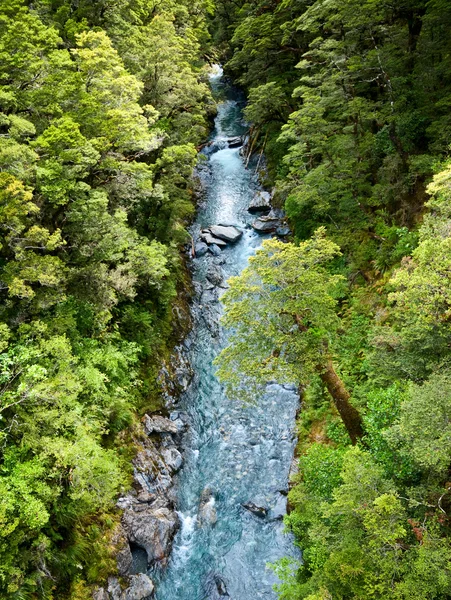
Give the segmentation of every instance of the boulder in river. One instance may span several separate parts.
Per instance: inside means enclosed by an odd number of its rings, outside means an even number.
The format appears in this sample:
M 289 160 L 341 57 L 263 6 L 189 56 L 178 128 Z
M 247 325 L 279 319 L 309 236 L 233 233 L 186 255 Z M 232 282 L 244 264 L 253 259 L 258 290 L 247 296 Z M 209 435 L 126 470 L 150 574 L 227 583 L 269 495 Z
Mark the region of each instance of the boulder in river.
M 205 255 L 208 251 L 208 245 L 204 242 L 200 242 L 195 245 L 195 256 L 200 258 L 201 257 Z
M 128 539 L 133 543 L 144 549 L 147 553 L 148 565 L 156 563 L 165 565 L 169 557 L 173 539 L 179 524 L 178 519 L 175 513 L 167 508 L 157 508 L 155 509 L 148 505 L 144 504 L 133 507 L 135 509 L 126 511 L 123 516 L 122 523 Z
M 213 236 L 209 231 L 210 230 L 203 230 L 200 236 L 200 239 L 204 241 L 207 245 L 212 246 L 210 245 L 215 245 L 219 247 L 225 247 L 227 246 L 227 242 L 222 239 Z
M 208 228 L 208 230 L 213 237 L 223 240 L 228 243 L 235 243 L 241 238 L 243 234 L 240 230 L 233 226 L 215 225 Z
M 270 212 L 271 208 L 271 193 L 264 191 L 259 191 L 254 197 L 251 201 L 248 210 L 251 213 L 266 212 Z
M 275 232 L 278 237 L 286 237 L 290 235 L 291 233 L 291 229 L 286 225 L 279 225 L 281 226 L 277 227 L 276 232 Z
M 220 256 L 221 254 L 221 248 L 216 244 L 211 244 L 209 248 L 210 253 L 214 256 Z
M 210 487 L 207 486 L 202 492 L 201 494 L 199 506 L 198 517 L 197 519 L 199 526 L 203 527 L 206 526 L 212 526 L 216 524 L 217 520 L 217 514 L 215 506 L 215 499 L 214 494 Z
M 277 218 L 273 218 L 269 216 L 264 216 L 258 218 L 252 225 L 253 229 L 257 232 L 262 234 L 275 232 L 281 225 L 281 221 Z
M 243 141 L 241 137 L 239 136 L 235 136 L 237 137 L 228 138 L 227 141 L 229 148 L 234 148 L 239 147 L 243 145 Z
M 247 502 L 249 503 L 242 504 L 242 507 L 256 516 L 260 518 L 264 518 L 266 517 L 268 513 L 268 509 L 264 507 L 260 507 L 255 504 L 252 502 Z

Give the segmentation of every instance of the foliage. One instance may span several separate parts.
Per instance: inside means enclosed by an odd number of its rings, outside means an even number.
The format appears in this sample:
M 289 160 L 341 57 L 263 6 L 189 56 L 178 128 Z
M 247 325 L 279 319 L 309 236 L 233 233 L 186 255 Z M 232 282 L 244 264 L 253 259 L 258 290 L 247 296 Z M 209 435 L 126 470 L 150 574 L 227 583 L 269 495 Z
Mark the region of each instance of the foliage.
M 221 1 L 214 21 L 215 37 L 227 60 L 226 71 L 246 89 L 249 101 L 246 109 L 253 151 L 266 152 L 268 181 L 275 186 L 275 201 L 285 209 L 294 233 L 286 253 L 296 257 L 300 273 L 304 249 L 317 240 L 315 232 L 321 226 L 329 243 L 339 249 L 340 257 L 326 263 L 313 285 L 300 276 L 285 295 L 284 275 L 291 272 L 286 260 L 273 260 L 266 247 L 225 293 L 226 324 L 233 328 L 229 346 L 221 356 L 219 374 L 239 389 L 241 371 L 262 383 L 270 379 L 290 379 L 309 385 L 303 395 L 299 431 L 300 473 L 290 493 L 291 512 L 286 521 L 303 553 L 303 564 L 285 558 L 275 567 L 282 581 L 277 592 L 285 600 L 448 598 L 451 586 L 450 559 L 449 436 L 450 261 L 451 199 L 449 152 L 450 138 L 450 3 L 442 0 L 404 0 L 398 3 L 350 0 Z M 357 448 L 351 449 L 333 407 L 326 402 L 319 374 L 311 375 L 318 356 L 309 334 L 316 342 L 325 341 L 344 388 L 362 417 L 363 434 Z M 290 319 L 290 304 L 304 298 L 313 300 L 313 313 L 325 322 L 300 331 Z M 340 293 L 332 293 L 324 282 L 341 275 Z M 288 305 L 287 316 L 282 307 L 281 297 Z
M 306 383 L 322 362 L 328 339 L 338 324 L 334 310 L 336 303 L 334 295 L 341 276 L 328 275 L 325 265 L 338 253 L 338 247 L 324 237 L 324 230 L 319 229 L 313 238 L 297 246 L 273 240 L 264 242 L 262 248 L 249 260 L 249 265 L 240 276 L 230 279 L 230 288 L 223 297 L 226 310 L 223 321 L 226 326 L 233 328 L 228 347 L 222 352 L 217 361 L 219 378 L 227 382 L 227 390 L 243 397 L 252 397 L 261 386 L 275 378 L 280 381 Z
M 113 3 L 63 0 L 30 2 L 7 0 L 0 5 L 0 362 L 0 496 L 0 597 L 5 598 L 88 598 L 92 593 L 90 586 L 111 573 L 108 537 L 117 520 L 114 505 L 117 494 L 129 484 L 129 470 L 120 435 L 155 398 L 149 399 L 148 389 L 157 389 L 157 365 L 179 332 L 170 307 L 181 283 L 180 246 L 188 238 L 185 228 L 193 211 L 191 176 L 196 160 L 196 146 L 205 136 L 214 105 L 205 81 L 203 55 L 209 49 L 207 18 L 213 8 L 209 0 L 192 3 L 167 0 L 157 3 L 134 0 Z

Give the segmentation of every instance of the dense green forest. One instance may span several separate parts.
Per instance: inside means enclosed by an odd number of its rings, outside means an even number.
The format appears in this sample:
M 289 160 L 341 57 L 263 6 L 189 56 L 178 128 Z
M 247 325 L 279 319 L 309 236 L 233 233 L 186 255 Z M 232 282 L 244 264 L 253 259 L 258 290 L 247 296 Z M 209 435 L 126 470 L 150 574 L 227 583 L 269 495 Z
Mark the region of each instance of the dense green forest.
M 251 145 L 268 156 L 267 183 L 275 186 L 275 200 L 285 208 L 294 231 L 294 243 L 266 242 L 240 277 L 233 278 L 225 299 L 225 324 L 235 328 L 231 343 L 219 359 L 219 374 L 232 392 L 243 395 L 243 385 L 253 398 L 267 380 L 298 381 L 303 393 L 298 449 L 300 472 L 290 493 L 291 512 L 285 521 L 303 552 L 302 565 L 285 560 L 275 567 L 282 579 L 279 592 L 283 600 L 445 599 L 451 597 L 451 547 L 449 514 L 451 507 L 451 323 L 451 165 L 448 161 L 451 138 L 451 3 L 445 0 L 285 0 L 247 2 L 221 1 L 216 14 L 215 41 L 227 56 L 226 71 L 247 90 L 249 102 L 245 112 L 251 124 Z
M 246 91 L 251 149 L 267 156 L 261 179 L 275 190 L 274 202 L 285 209 L 294 233 L 291 242 L 267 241 L 225 295 L 225 324 L 236 330 L 220 359 L 218 373 L 231 392 L 254 400 L 268 380 L 300 383 L 302 393 L 298 451 L 300 471 L 289 495 L 291 510 L 285 521 L 303 552 L 302 565 L 287 558 L 274 567 L 281 577 L 279 595 L 282 600 L 444 600 L 451 597 L 451 252 L 451 2 L 445 0 L 140 0 L 0 0 L 0 449 L 0 597 L 14 600 L 47 599 L 87 600 L 94 586 L 115 569 L 111 538 L 118 515 L 113 506 L 119 493 L 130 485 L 131 429 L 144 411 L 159 407 L 158 370 L 185 331 L 187 274 L 179 250 L 190 239 L 186 229 L 195 210 L 192 175 L 199 145 L 206 139 L 215 107 L 207 82 L 206 66 L 214 55 L 222 58 L 227 74 Z
M 113 506 L 120 491 L 130 486 L 132 448 L 127 440 L 127 430 L 142 412 L 158 404 L 158 374 L 163 359 L 186 327 L 183 316 L 183 294 L 176 300 L 177 289 L 187 285 L 179 248 L 189 239 L 185 227 L 194 211 L 191 176 L 196 160 L 196 145 L 206 138 L 214 108 L 204 67 L 209 37 L 206 20 L 212 8 L 209 0 L 34 1 L 2 0 L 0 7 L 0 333 L 1 338 L 0 465 L 0 598 L 90 598 L 89 585 L 101 581 L 115 568 L 108 541 L 118 518 Z

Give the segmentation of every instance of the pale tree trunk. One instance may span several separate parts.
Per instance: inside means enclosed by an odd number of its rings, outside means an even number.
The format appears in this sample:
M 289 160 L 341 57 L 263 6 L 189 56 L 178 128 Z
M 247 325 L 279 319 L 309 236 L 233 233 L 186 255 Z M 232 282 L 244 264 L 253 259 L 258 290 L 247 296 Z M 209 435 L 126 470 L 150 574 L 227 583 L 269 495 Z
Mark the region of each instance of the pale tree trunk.
M 354 446 L 364 433 L 361 416 L 358 411 L 350 402 L 350 395 L 346 389 L 345 385 L 336 372 L 333 365 L 332 361 L 329 357 L 324 365 L 318 369 L 321 378 L 332 397 L 335 405 Z

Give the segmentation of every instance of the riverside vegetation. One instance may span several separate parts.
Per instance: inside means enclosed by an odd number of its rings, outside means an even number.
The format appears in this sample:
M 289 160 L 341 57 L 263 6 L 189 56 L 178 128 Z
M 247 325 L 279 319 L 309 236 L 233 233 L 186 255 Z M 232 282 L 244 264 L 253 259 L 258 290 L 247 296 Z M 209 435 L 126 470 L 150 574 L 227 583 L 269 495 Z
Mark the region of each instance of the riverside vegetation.
M 451 164 L 448 159 L 451 139 L 451 4 L 444 0 L 305 0 L 259 1 L 247 2 L 223 1 L 216 15 L 215 39 L 228 55 L 227 70 L 247 91 L 249 100 L 245 113 L 252 125 L 250 145 L 268 156 L 268 183 L 275 186 L 275 200 L 286 209 L 295 233 L 292 244 L 267 240 L 241 276 L 233 279 L 225 298 L 225 324 L 235 329 L 230 343 L 218 360 L 219 374 L 233 393 L 255 395 L 267 380 L 296 381 L 303 389 L 303 409 L 299 421 L 299 474 L 290 493 L 291 512 L 285 521 L 303 552 L 302 565 L 286 559 L 274 566 L 282 579 L 278 591 L 283 600 L 445 599 L 451 597 L 451 480 L 451 367 L 450 363 L 451 253 Z
M 404 599 L 437 600 L 451 597 L 450 557 L 451 369 L 449 358 L 451 339 L 451 164 L 448 159 L 451 130 L 451 5 L 447 0 L 218 0 L 172 1 L 4 0 L 0 5 L 0 85 L 1 361 L 0 596 L 7 598 L 90 598 L 91 588 L 115 568 L 109 542 L 116 518 L 114 498 L 129 485 L 127 431 L 156 394 L 158 366 L 180 327 L 171 308 L 184 275 L 179 249 L 189 238 L 184 228 L 194 210 L 190 180 L 198 145 L 205 137 L 214 107 L 201 70 L 213 44 L 226 59 L 226 70 L 248 93 L 247 119 L 252 123 L 250 147 L 267 156 L 267 183 L 275 186 L 275 201 L 285 208 L 295 234 L 291 244 L 268 240 L 225 295 L 225 323 L 236 330 L 218 362 L 218 373 L 233 394 L 254 399 L 268 379 L 301 384 L 304 404 L 299 423 L 300 474 L 290 493 L 291 512 L 286 521 L 304 554 L 302 565 L 286 559 L 275 567 L 280 576 L 279 596 L 285 600 Z
M 116 568 L 110 541 L 118 515 L 113 506 L 120 492 L 129 488 L 133 447 L 126 432 L 140 416 L 158 402 L 158 374 L 162 360 L 181 333 L 175 305 L 177 288 L 187 286 L 179 248 L 190 239 L 184 227 L 194 211 L 191 177 L 197 154 L 196 147 L 207 135 L 214 106 L 204 69 L 208 38 L 206 19 L 211 9 L 210 0 L 116 1 L 64 0 L 0 1 L 0 335 L 1 339 L 0 468 L 0 598 L 90 598 L 92 583 L 101 582 Z

